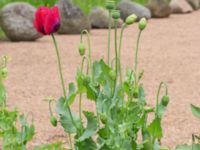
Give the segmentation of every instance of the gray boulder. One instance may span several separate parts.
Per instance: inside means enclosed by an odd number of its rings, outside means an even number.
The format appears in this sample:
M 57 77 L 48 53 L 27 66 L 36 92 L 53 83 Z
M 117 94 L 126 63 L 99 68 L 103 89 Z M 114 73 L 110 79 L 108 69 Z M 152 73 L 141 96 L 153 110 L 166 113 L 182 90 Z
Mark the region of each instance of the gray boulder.
M 191 5 L 194 10 L 195 10 L 199 9 L 200 5 L 200 1 L 198 0 L 187 0 L 187 2 Z
M 193 8 L 190 6 L 186 0 L 173 0 L 170 2 L 171 12 L 174 13 L 189 13 L 193 11 Z
M 0 12 L 0 25 L 5 34 L 10 40 L 15 41 L 32 41 L 37 39 L 41 37 L 42 35 L 38 33 L 35 29 L 33 24 L 34 20 L 34 15 L 36 10 L 34 7 L 27 3 L 19 2 L 15 2 L 17 3 L 11 3 L 2 8 L 2 9 Z
M 117 9 L 119 9 L 121 13 L 121 17 L 125 22 L 125 20 L 129 15 L 134 14 L 138 16 L 138 20 L 142 18 L 143 17 L 147 18 L 147 19 L 151 18 L 151 13 L 149 9 L 137 3 L 133 2 L 129 0 L 123 0 L 118 4 Z
M 147 6 L 151 11 L 152 17 L 156 18 L 160 18 L 169 17 L 171 13 L 171 9 L 169 4 L 170 2 L 170 0 L 149 0 L 149 1 L 147 5 Z
M 59 30 L 58 33 L 63 34 L 80 34 L 82 30 L 86 29 L 89 30 L 91 29 L 91 24 L 88 17 L 84 15 L 80 8 L 73 5 L 70 0 L 60 0 L 58 4 L 58 6 L 60 9 L 61 21 L 61 25 Z
M 97 7 L 93 9 L 92 10 L 89 15 L 89 17 L 92 27 L 97 28 L 108 28 L 109 26 L 109 13 L 106 9 L 99 7 Z M 118 21 L 118 27 L 121 27 L 123 23 L 123 22 L 120 18 Z M 114 27 L 114 20 L 112 20 L 112 27 Z

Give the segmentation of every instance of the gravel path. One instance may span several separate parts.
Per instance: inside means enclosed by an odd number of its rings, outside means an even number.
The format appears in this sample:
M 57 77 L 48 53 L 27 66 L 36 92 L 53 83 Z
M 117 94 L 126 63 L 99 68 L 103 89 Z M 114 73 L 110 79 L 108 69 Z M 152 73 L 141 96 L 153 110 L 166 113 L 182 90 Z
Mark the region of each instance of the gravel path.
M 168 146 L 174 146 L 181 143 L 187 143 L 191 138 L 191 133 L 200 133 L 200 121 L 191 115 L 190 104 L 192 103 L 200 105 L 200 18 L 200 10 L 191 14 L 181 15 L 174 15 L 167 19 L 153 19 L 149 21 L 148 28 L 144 31 L 139 54 L 140 60 L 139 64 L 141 69 L 145 69 L 145 75 L 143 80 L 149 104 L 155 104 L 156 91 L 161 80 L 168 83 L 170 93 L 171 101 L 163 121 L 164 131 L 163 145 Z M 51 96 L 58 98 L 61 92 L 57 71 L 57 65 L 55 59 L 55 54 L 52 42 L 50 37 L 45 37 L 35 42 L 25 42 L 13 43 L 4 41 L 0 41 L 0 55 L 6 54 L 13 58 L 8 67 L 9 71 L 9 77 L 6 82 L 6 86 L 8 91 L 8 103 L 10 107 L 16 107 L 23 112 L 32 112 L 34 115 L 37 132 L 34 140 L 33 145 L 56 140 L 62 140 L 66 138 L 62 128 L 53 128 L 49 123 L 48 104 L 42 100 L 47 96 Z M 66 82 L 74 81 L 77 66 L 81 63 L 77 48 L 79 36 L 75 35 L 57 35 L 59 46 L 62 51 L 62 55 L 64 66 Z M 133 66 L 133 47 L 136 40 L 137 26 L 135 25 L 128 28 L 125 33 L 122 55 L 124 68 L 127 66 Z M 106 55 L 107 30 L 92 30 L 91 34 L 93 51 L 93 55 L 96 60 Z M 91 104 L 85 101 L 85 108 L 92 108 Z M 77 104 L 74 104 L 74 110 L 77 110 Z

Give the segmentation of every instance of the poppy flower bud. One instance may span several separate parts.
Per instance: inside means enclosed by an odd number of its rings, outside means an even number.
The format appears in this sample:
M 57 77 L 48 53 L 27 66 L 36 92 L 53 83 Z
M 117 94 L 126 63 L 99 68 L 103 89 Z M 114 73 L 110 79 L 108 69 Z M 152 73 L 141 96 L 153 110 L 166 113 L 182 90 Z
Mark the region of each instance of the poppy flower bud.
M 42 6 L 38 8 L 35 14 L 34 26 L 38 32 L 43 34 L 45 35 L 49 35 L 55 32 L 57 32 L 60 26 L 60 19 L 59 10 L 57 6 L 52 7 L 54 8 L 50 8 Z
M 112 70 L 110 70 L 109 73 L 109 77 L 113 80 L 117 79 L 116 78 L 116 72 Z
M 144 30 L 146 28 L 147 22 L 146 18 L 142 18 L 139 22 L 139 28 L 140 30 Z
M 82 57 L 85 53 L 85 48 L 82 42 L 81 42 L 79 46 L 79 53 Z
M 2 68 L 0 71 L 0 76 L 3 80 L 4 79 L 7 77 L 8 73 L 8 72 L 7 68 Z
M 131 15 L 127 17 L 125 23 L 127 24 L 125 25 L 130 25 L 134 23 L 137 19 L 137 16 L 134 14 Z
M 166 107 L 168 105 L 169 101 L 169 96 L 166 95 L 162 97 L 161 101 L 162 105 Z
M 120 18 L 120 14 L 119 10 L 113 10 L 112 13 L 112 18 L 116 20 L 118 20 Z
M 53 116 L 51 116 L 50 120 L 51 124 L 55 127 L 57 126 L 57 119 Z
M 111 10 L 113 10 L 115 7 L 115 2 L 112 0 L 108 0 L 106 3 L 106 9 Z

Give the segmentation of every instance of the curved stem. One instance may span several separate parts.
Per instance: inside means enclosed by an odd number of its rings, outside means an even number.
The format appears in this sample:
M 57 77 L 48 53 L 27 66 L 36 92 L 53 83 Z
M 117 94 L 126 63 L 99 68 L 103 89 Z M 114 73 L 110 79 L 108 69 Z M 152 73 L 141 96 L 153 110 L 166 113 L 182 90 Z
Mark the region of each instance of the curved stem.
M 136 48 L 135 53 L 135 64 L 134 68 L 135 72 L 135 85 L 137 85 L 137 72 L 138 60 L 138 56 L 139 44 L 142 31 L 143 30 L 140 30 L 137 38 Z
M 52 100 L 49 100 L 49 108 L 50 116 L 53 116 L 53 114 L 51 106 Z
M 82 60 L 81 67 L 81 72 L 83 72 L 84 67 L 83 69 L 85 61 L 87 60 L 87 68 L 86 72 L 88 75 L 89 71 L 89 61 L 87 57 L 85 56 L 84 55 Z
M 67 94 L 66 93 L 64 80 L 63 75 L 61 63 L 61 59 L 59 51 L 56 40 L 53 33 L 52 35 L 51 33 L 54 44 L 56 52 L 57 57 L 58 67 L 60 77 L 63 93 L 63 95 L 66 101 Z M 67 102 L 65 102 L 66 107 L 67 106 L 70 116 L 70 118 L 74 126 L 76 127 L 76 125 L 73 119 L 72 113 L 70 108 Z M 72 143 L 71 134 L 68 133 L 68 136 L 70 144 L 70 148 L 73 149 Z
M 159 86 L 156 98 L 156 115 L 158 112 L 159 98 L 161 89 L 164 85 L 165 88 L 165 95 L 168 95 L 168 88 L 166 83 L 162 82 L 161 82 Z
M 88 55 L 90 68 L 91 74 L 93 79 L 93 72 L 92 63 L 91 50 L 90 37 L 90 35 L 88 31 L 87 30 L 83 30 L 81 33 L 81 39 L 80 39 L 82 43 L 83 35 L 85 32 L 87 36 L 88 47 L 89 51 Z
M 107 62 L 110 67 L 110 47 L 111 33 L 111 29 L 112 21 L 112 17 L 111 10 L 109 10 L 109 24 L 108 37 L 108 51 L 107 58 L 108 56 L 107 61 L 109 62 Z
M 116 64 L 113 63 L 116 63 L 117 60 L 119 64 L 119 58 L 113 58 L 111 62 L 111 68 L 115 68 L 112 66 Z
M 119 62 L 119 66 L 120 80 L 121 85 L 122 83 L 122 70 L 121 59 L 121 55 L 122 41 L 124 29 L 128 26 L 124 23 L 121 30 L 120 36 L 120 40 L 118 52 Z

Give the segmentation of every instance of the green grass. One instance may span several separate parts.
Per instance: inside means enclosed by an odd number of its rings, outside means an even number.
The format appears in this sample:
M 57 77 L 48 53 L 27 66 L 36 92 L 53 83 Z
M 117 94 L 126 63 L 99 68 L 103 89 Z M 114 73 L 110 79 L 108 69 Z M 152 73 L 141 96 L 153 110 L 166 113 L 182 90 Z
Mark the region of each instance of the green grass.
M 82 9 L 84 13 L 88 14 L 92 8 L 97 7 L 95 6 L 105 7 L 106 3 L 106 0 L 84 0 L 84 3 L 83 0 L 72 0 L 74 3 L 75 4 L 81 8 Z M 144 5 L 147 3 L 147 0 L 131 0 L 138 3 Z M 115 0 L 117 4 L 120 0 Z
M 72 0 L 72 2 L 81 8 L 84 12 L 84 13 L 88 14 L 92 8 L 97 6 L 104 7 L 105 7 L 106 0 Z M 36 7 L 43 5 L 48 6 L 52 6 L 59 0 L 0 0 L 0 8 L 7 4 L 11 2 L 19 2 L 17 1 L 23 2 L 27 2 L 35 6 Z M 143 5 L 146 4 L 147 0 L 132 0 Z M 116 2 L 116 3 L 120 1 L 121 0 L 115 0 Z
M 95 6 L 105 7 L 106 1 L 107 0 L 84 0 L 84 3 L 83 0 L 73 0 L 74 4 L 78 5 L 84 12 L 84 13 L 88 14 L 92 8 L 97 7 Z
M 0 40 L 5 38 L 5 34 L 4 33 L 1 29 L 0 27 Z
M 48 6 L 52 6 L 58 1 L 56 0 L 0 0 L 0 8 L 1 8 L 5 5 L 12 2 L 27 2 L 31 4 L 36 7 L 43 5 Z

